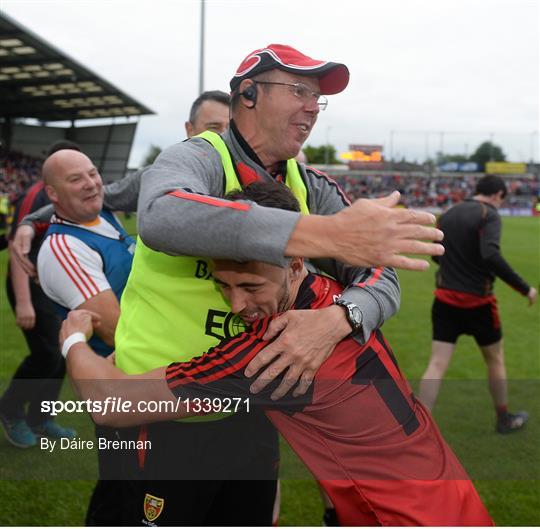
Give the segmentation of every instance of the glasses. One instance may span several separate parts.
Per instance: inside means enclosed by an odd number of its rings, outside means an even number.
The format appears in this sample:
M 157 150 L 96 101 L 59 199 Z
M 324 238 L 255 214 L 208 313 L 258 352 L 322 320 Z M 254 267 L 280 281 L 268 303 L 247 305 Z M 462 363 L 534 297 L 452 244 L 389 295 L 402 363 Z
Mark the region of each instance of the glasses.
M 267 85 L 278 85 L 290 87 L 293 94 L 305 103 L 309 103 L 314 99 L 318 105 L 320 110 L 323 111 L 327 108 L 328 102 L 327 98 L 322 94 L 312 91 L 312 89 L 303 83 L 289 83 L 281 82 L 259 81 L 255 81 L 256 84 Z

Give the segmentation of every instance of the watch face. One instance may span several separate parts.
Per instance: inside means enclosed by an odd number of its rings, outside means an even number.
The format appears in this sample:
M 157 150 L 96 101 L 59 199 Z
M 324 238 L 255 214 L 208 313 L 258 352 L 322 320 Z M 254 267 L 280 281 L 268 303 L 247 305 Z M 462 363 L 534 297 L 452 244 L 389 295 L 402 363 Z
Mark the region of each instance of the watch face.
M 363 317 L 362 313 L 358 307 L 357 306 L 353 306 L 350 311 L 351 317 L 356 327 L 359 327 L 362 323 Z

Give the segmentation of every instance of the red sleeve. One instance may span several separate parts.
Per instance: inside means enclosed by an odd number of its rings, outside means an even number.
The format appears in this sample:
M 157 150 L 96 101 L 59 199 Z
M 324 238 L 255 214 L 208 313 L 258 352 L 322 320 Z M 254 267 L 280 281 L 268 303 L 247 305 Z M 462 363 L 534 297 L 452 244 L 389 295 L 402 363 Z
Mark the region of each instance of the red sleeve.
M 262 340 L 264 333 L 268 327 L 271 317 L 256 322 L 249 330 L 229 339 L 223 341 L 217 346 L 212 348 L 200 356 L 195 358 L 188 362 L 180 362 L 169 365 L 166 372 L 166 379 L 169 387 L 174 394 L 179 387 L 189 385 L 193 383 L 204 385 L 229 377 L 238 379 L 245 378 L 243 374 L 244 369 L 251 360 L 263 347 L 269 343 Z
M 176 397 L 181 399 L 206 398 L 232 398 L 249 399 L 251 407 L 260 406 L 267 408 L 285 408 L 290 411 L 301 409 L 311 400 L 312 394 L 311 390 L 305 397 L 293 398 L 290 392 L 284 397 L 275 402 L 271 398 L 271 394 L 282 381 L 284 372 L 261 391 L 255 395 L 250 392 L 250 386 L 259 374 L 249 378 L 244 374 L 246 366 L 271 341 L 263 341 L 262 338 L 270 323 L 277 315 L 256 322 L 249 330 L 234 337 L 223 341 L 217 346 L 188 362 L 173 363 L 166 369 L 166 381 L 169 388 Z

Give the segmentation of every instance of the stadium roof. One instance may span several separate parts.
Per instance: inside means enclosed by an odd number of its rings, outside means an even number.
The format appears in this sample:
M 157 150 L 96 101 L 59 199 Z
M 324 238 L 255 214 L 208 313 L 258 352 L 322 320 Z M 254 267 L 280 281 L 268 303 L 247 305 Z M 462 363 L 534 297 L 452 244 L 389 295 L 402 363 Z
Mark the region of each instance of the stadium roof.
M 153 114 L 151 110 L 120 90 L 6 15 L 0 13 L 0 117 L 19 118 L 34 118 L 44 121 L 59 121 L 133 116 Z

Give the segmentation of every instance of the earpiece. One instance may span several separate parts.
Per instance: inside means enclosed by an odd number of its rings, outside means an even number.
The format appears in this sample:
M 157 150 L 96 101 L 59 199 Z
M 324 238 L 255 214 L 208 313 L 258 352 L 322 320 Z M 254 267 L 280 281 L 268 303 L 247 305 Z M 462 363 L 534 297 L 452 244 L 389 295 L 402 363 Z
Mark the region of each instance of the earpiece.
M 255 104 L 257 100 L 257 90 L 255 85 L 253 84 L 245 88 L 241 94 L 244 98 L 248 100 L 253 102 L 255 106 Z

